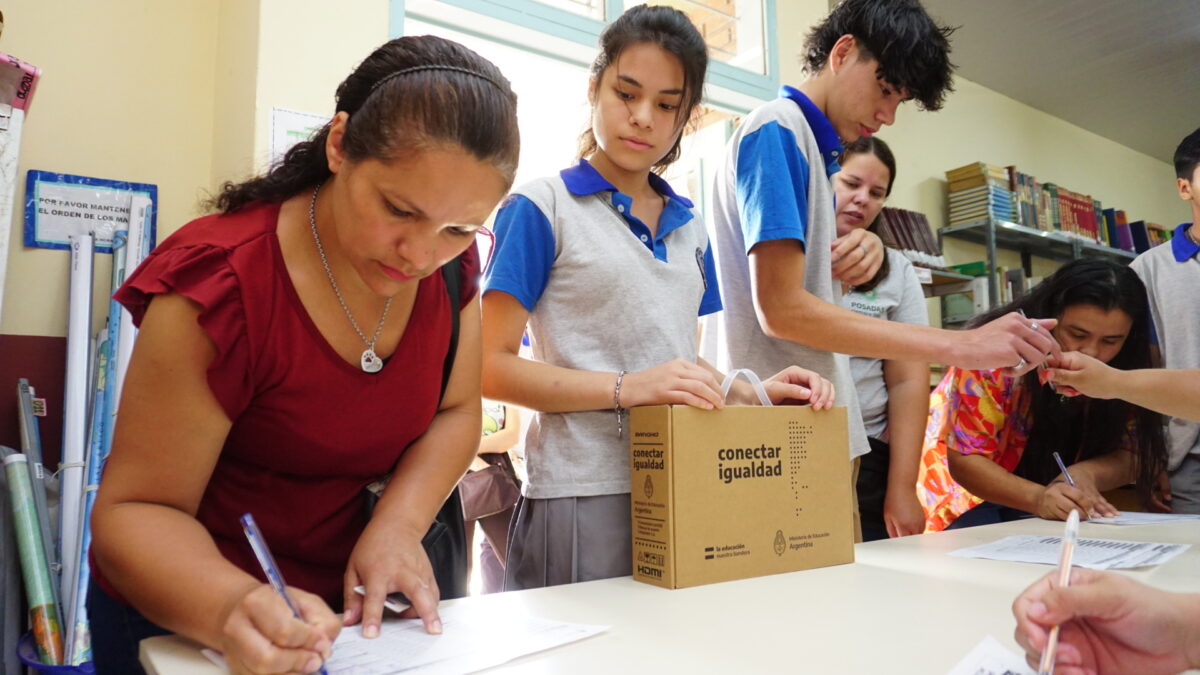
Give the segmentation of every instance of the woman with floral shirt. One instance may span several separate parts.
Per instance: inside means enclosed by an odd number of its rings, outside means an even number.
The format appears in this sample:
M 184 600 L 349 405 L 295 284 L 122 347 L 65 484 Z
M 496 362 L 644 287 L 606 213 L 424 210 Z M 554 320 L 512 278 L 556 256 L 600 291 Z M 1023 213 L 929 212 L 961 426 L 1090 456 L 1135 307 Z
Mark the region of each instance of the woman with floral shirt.
M 926 516 L 926 532 L 1033 516 L 1062 520 L 1075 508 L 1085 516 L 1117 514 L 1100 493 L 1135 481 L 1144 504 L 1153 505 L 1152 488 L 1166 461 L 1161 422 L 1158 414 L 1121 401 L 1062 396 L 1044 383 L 1040 369 L 1016 378 L 1006 369 L 977 371 L 951 367 L 932 395 L 917 488 Z M 1065 351 L 1079 351 L 1123 370 L 1150 366 L 1148 306 L 1144 286 L 1130 269 L 1105 260 L 1078 260 L 1065 265 L 1020 299 L 975 319 L 976 325 L 1007 312 L 1022 311 L 1030 317 L 1059 319 L 1053 335 Z M 1062 474 L 1053 456 L 1056 451 L 1070 468 L 1072 486 Z

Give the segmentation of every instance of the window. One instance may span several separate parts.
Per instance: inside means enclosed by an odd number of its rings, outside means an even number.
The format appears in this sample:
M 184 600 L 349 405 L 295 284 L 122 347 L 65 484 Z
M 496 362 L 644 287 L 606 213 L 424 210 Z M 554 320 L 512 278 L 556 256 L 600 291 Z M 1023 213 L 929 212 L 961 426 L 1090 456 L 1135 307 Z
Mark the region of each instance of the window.
M 535 0 L 536 2 L 601 21 L 605 20 L 605 6 L 603 0 Z
M 518 114 L 522 143 L 520 161 L 515 184 L 550 175 L 573 164 L 579 136 L 589 122 L 590 108 L 587 99 L 588 69 L 596 53 L 596 42 L 603 24 L 547 5 L 572 3 L 577 0 L 555 0 L 546 4 L 533 0 L 511 0 L 505 4 L 483 0 L 405 0 L 402 34 L 435 34 L 459 42 L 493 62 L 508 77 L 518 97 Z M 696 122 L 686 127 L 680 159 L 664 175 L 675 191 L 693 200 L 703 213 L 708 214 L 710 190 L 723 157 L 725 143 L 739 121 L 737 116 L 776 96 L 777 84 L 769 76 L 749 70 L 770 63 L 763 46 L 764 11 L 773 8 L 772 0 L 668 0 L 689 15 L 706 36 L 712 50 L 704 106 Z M 621 11 L 621 3 L 636 4 L 627 0 L 613 0 L 591 0 L 592 4 L 607 6 L 610 14 Z M 528 18 L 528 10 L 552 15 L 553 25 Z M 590 24 L 594 33 L 584 42 L 578 29 Z M 757 13 L 737 8 L 752 5 L 758 8 Z M 517 13 L 513 8 L 519 4 L 525 8 Z
M 705 38 L 710 50 L 710 59 L 760 75 L 767 75 L 767 59 L 764 47 L 765 30 L 762 0 L 649 0 L 647 4 L 672 6 L 687 14 Z M 643 3 L 639 0 L 624 0 L 626 9 Z
M 459 42 L 495 64 L 510 81 L 518 100 L 518 121 L 521 137 L 521 151 L 515 185 L 543 176 L 552 175 L 574 162 L 577 139 L 589 121 L 590 108 L 587 97 L 588 67 L 556 59 L 461 31 L 409 18 L 405 23 L 405 33 L 409 35 L 432 34 Z
M 392 4 L 392 35 L 403 34 L 404 16 L 430 21 L 446 27 L 482 35 L 556 57 L 566 56 L 584 63 L 590 62 L 591 55 L 580 57 L 569 48 L 549 50 L 544 45 L 547 38 L 585 47 L 583 54 L 593 53 L 606 20 L 614 19 L 624 8 L 638 4 L 642 0 L 390 0 Z M 674 6 L 687 14 L 706 37 L 711 55 L 707 81 L 708 95 L 714 102 L 746 112 L 758 103 L 776 97 L 779 83 L 774 30 L 775 0 L 648 0 L 653 4 Z M 509 28 L 536 35 L 534 39 L 521 42 L 511 36 Z

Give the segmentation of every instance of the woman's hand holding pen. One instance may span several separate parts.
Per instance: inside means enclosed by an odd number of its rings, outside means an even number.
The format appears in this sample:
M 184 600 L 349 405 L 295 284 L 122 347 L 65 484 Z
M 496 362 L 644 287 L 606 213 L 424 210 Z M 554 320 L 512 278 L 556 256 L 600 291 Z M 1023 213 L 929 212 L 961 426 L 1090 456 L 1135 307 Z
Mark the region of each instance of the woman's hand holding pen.
M 628 373 L 623 377 L 619 403 L 624 408 L 648 405 L 683 404 L 704 409 L 717 409 L 725 406 L 720 383 L 710 371 L 697 363 L 678 358 L 640 371 Z
M 1050 332 L 1057 323 L 1057 319 L 1029 319 L 1016 312 L 1011 312 L 977 328 L 956 333 L 948 364 L 970 369 L 984 369 L 1009 368 L 1013 375 L 1023 375 L 1036 367 L 1049 357 L 1053 360 L 1061 357 L 1061 349 Z
M 1150 587 L 1120 575 L 1077 567 L 1072 570 L 1069 588 L 1059 588 L 1054 578 L 1059 572 L 1051 572 L 1024 591 L 1013 603 L 1012 610 L 1017 622 L 1015 638 L 1025 651 L 1028 662 L 1036 667 L 1052 626 L 1060 625 L 1054 672 L 1058 675 L 1080 675 L 1084 673 L 1136 673 L 1143 675 L 1175 673 L 1200 666 L 1200 604 L 1198 596 L 1172 593 Z
M 412 606 L 401 615 L 408 618 L 421 617 L 429 634 L 441 634 L 442 626 L 437 608 L 440 594 L 429 559 L 421 543 L 425 531 L 410 524 L 389 523 L 386 518 L 376 517 L 371 519 L 352 551 L 344 578 L 344 625 L 362 624 L 362 634 L 369 639 L 378 636 L 387 593 L 399 591 L 406 595 Z M 365 597 L 356 593 L 354 588 L 361 585 L 365 588 Z
M 1107 517 L 1119 515 L 1119 511 L 1108 502 L 1082 472 L 1077 472 L 1076 485 L 1072 486 L 1066 480 L 1056 479 L 1042 489 L 1037 504 L 1036 515 L 1044 519 L 1065 520 L 1072 509 L 1077 509 L 1088 517 Z
M 332 652 L 332 646 L 341 628 L 341 622 L 319 596 L 289 586 L 288 592 L 304 619 L 296 618 L 285 601 L 269 584 L 252 583 L 241 596 L 231 602 L 222 623 L 222 642 L 219 646 L 232 672 L 236 674 L 312 673 L 317 671 Z

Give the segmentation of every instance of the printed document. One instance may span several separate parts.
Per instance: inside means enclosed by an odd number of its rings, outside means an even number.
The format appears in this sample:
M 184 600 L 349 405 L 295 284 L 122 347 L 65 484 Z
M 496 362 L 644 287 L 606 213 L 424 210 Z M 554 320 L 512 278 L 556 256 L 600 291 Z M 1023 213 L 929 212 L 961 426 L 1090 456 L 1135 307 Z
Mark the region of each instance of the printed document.
M 1122 511 L 1119 516 L 1090 518 L 1087 522 L 1097 524 L 1124 525 L 1139 525 L 1173 523 L 1183 521 L 1200 521 L 1200 514 L 1149 513 L 1140 512 Z
M 1162 564 L 1189 548 L 1189 544 L 1178 544 L 1079 538 L 1076 543 L 1073 561 L 1075 566 L 1101 570 L 1118 569 L 1128 569 Z M 1046 535 L 1012 535 L 991 543 L 955 550 L 948 554 L 957 557 L 974 558 L 1057 565 L 1061 555 L 1062 537 Z
M 518 615 L 475 605 L 462 605 L 439 609 L 444 631 L 440 636 L 427 634 L 420 619 L 388 619 L 382 622 L 379 636 L 372 639 L 362 637 L 360 626 L 344 627 L 335 642 L 333 657 L 324 665 L 329 675 L 382 675 L 392 673 L 408 673 L 424 675 L 455 675 L 473 672 L 500 665 L 523 656 L 580 640 L 607 630 L 607 626 L 576 624 Z M 219 665 L 226 666 L 223 656 L 206 648 L 204 655 Z

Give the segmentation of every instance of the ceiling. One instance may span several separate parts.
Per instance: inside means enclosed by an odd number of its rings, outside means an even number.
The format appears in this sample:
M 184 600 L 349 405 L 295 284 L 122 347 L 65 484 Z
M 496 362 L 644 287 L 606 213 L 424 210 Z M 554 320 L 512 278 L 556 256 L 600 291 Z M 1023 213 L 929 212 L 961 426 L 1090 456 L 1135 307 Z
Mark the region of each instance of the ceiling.
M 961 27 L 952 37 L 952 59 L 962 77 L 1167 163 L 1179 142 L 1200 125 L 1200 0 L 922 0 L 929 13 L 944 23 Z

